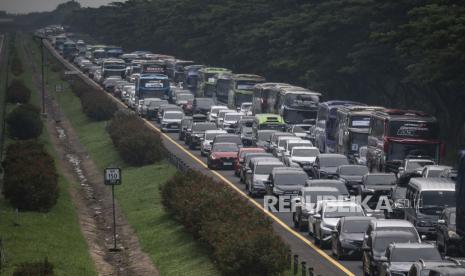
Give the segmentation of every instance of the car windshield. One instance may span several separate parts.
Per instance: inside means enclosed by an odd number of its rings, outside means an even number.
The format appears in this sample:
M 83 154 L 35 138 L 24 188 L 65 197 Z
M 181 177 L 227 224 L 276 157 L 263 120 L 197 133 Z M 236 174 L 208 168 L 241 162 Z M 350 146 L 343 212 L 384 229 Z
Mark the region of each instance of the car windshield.
M 166 113 L 165 113 L 163 117 L 165 118 L 163 119 L 182 119 L 183 117 L 183 113 L 181 112 L 168 112 Z
M 348 161 L 347 158 L 339 157 L 328 157 L 324 158 L 321 158 L 320 161 L 320 167 L 337 167 L 343 165 L 348 165 Z
M 288 139 L 282 139 L 278 142 L 278 146 L 280 147 L 284 147 L 286 142 L 286 141 L 291 140 L 301 140 L 301 139 L 293 137 L 294 138 Z
M 223 133 L 206 133 L 205 136 L 205 140 L 212 140 L 218 135 Z
M 311 142 L 307 140 L 304 140 L 296 142 L 292 141 L 287 144 L 287 149 L 289 152 L 292 151 L 293 148 L 299 146 L 309 146 L 309 147 L 313 146 Z
M 368 175 L 365 180 L 365 184 L 368 185 L 394 185 L 396 181 L 396 178 L 394 174 L 390 174 L 388 175 Z
M 327 206 L 325 209 L 324 213 L 324 217 L 327 218 L 338 218 L 350 216 L 352 217 L 355 216 L 364 216 L 363 209 L 359 206 Z
M 220 144 L 214 145 L 213 149 L 211 150 L 214 152 L 237 152 L 239 149 L 237 145 L 232 143 L 230 144 Z
M 194 124 L 192 130 L 195 132 L 208 130 L 212 130 L 216 129 L 216 125 L 212 123 L 203 123 L 201 124 Z
M 287 174 L 283 173 L 279 173 L 274 176 L 274 184 L 277 185 L 301 185 L 303 186 L 308 178 L 306 174 L 304 173 L 291 173 Z
M 379 254 L 383 255 L 387 248 L 390 243 L 418 243 L 418 237 L 414 229 L 407 228 L 403 230 L 398 229 L 396 230 L 392 229 L 379 231 L 376 231 L 376 237 L 374 241 L 374 245 L 373 250 Z
M 269 141 L 271 137 L 274 132 L 262 131 L 258 131 L 258 140 L 261 141 Z
M 412 247 L 414 248 L 395 248 L 391 253 L 391 262 L 414 262 L 420 259 L 427 261 L 441 261 L 442 257 L 436 248 L 418 248 Z
M 224 143 L 224 142 L 240 144 L 242 143 L 241 138 L 237 136 L 217 136 L 215 142 L 219 142 Z
M 370 222 L 370 220 L 346 220 L 343 225 L 342 230 L 343 233 L 365 233 L 367 229 Z
M 423 191 L 420 195 L 420 202 L 419 207 L 423 209 L 442 209 L 446 207 L 455 207 L 455 191 Z
M 292 155 L 298 157 L 315 157 L 319 155 L 319 150 L 315 148 L 314 149 L 306 148 L 308 149 L 302 148 L 296 148 L 292 150 Z
M 407 164 L 407 170 L 413 170 L 421 168 L 427 165 L 434 165 L 434 162 L 433 162 L 429 160 L 420 161 L 416 161 L 410 160 Z
M 341 176 L 342 175 L 352 175 L 361 176 L 366 174 L 369 172 L 367 167 L 365 166 L 350 166 L 348 167 L 341 167 L 339 172 Z
M 224 119 L 226 121 L 233 121 L 237 122 L 240 119 L 242 115 L 238 114 L 225 114 Z
M 255 169 L 255 174 L 267 175 L 270 174 L 273 169 L 273 168 L 277 167 L 281 167 L 284 165 L 280 164 L 257 164 L 256 168 Z

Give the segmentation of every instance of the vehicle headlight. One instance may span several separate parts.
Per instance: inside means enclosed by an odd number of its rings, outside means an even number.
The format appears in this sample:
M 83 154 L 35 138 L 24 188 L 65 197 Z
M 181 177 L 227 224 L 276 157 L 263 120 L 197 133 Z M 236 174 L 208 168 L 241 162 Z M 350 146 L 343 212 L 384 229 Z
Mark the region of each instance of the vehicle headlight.
M 448 236 L 451 238 L 456 239 L 460 238 L 460 237 L 455 231 L 449 230 L 448 232 Z
M 213 161 L 214 159 L 215 161 L 216 157 L 215 155 L 211 155 L 210 157 Z

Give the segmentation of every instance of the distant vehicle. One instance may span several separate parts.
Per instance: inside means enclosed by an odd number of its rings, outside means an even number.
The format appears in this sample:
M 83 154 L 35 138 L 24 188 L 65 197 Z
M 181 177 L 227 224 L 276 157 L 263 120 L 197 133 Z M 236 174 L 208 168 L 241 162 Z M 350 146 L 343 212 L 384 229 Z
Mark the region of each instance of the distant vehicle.
M 222 169 L 229 168 L 233 168 L 233 166 L 237 157 L 237 153 L 239 149 L 236 143 L 214 143 L 212 146 L 211 152 L 208 158 L 207 162 L 208 168 Z
M 368 136 L 368 141 L 367 164 L 371 171 L 375 169 L 379 171 L 394 172 L 398 172 L 399 167 L 405 158 L 423 156 L 434 161 L 435 165 L 440 162 L 440 158 L 443 153 L 443 147 L 440 140 L 439 123 L 436 118 L 420 111 L 400 110 L 395 110 L 389 109 L 382 112 L 378 111 L 373 113 L 370 125 L 370 130 Z
M 365 217 L 365 213 L 363 209 L 359 204 L 352 201 L 342 201 L 338 200 L 336 201 L 326 201 L 322 202 L 321 206 L 315 214 L 309 216 L 308 221 L 309 234 L 315 238 L 315 242 L 322 248 L 326 246 L 331 240 L 332 232 L 336 230 L 336 226 L 342 217 Z
M 247 147 L 243 147 L 239 149 L 235 165 L 235 174 L 236 176 L 240 176 L 241 170 L 242 165 L 243 167 L 245 157 L 247 153 L 263 153 L 265 152 L 264 149 L 260 148 L 255 148 L 251 147 L 245 148 Z
M 396 176 L 392 173 L 373 173 L 371 174 L 367 174 L 363 176 L 362 181 L 361 189 L 359 194 L 361 194 L 363 200 L 368 196 L 372 197 L 367 201 L 367 205 L 374 211 L 381 197 L 384 196 L 388 202 L 391 192 L 396 186 Z
M 243 115 L 242 113 L 234 112 L 228 112 L 230 113 L 225 113 L 222 121 L 220 126 L 219 127 L 225 130 L 229 133 L 234 133 L 237 126 L 238 121 L 240 120 Z
M 202 97 L 215 97 L 216 93 L 216 88 L 217 78 L 218 74 L 223 73 L 232 73 L 229 69 L 213 67 L 205 67 L 197 71 L 199 74 L 199 80 L 197 83 L 197 95 L 195 96 Z
M 362 254 L 362 246 L 364 235 L 366 231 L 371 220 L 375 219 L 371 217 L 365 217 L 359 216 L 353 217 L 347 216 L 341 218 L 335 228 L 332 232 L 331 245 L 332 253 L 338 260 L 342 260 L 348 256 L 358 256 Z
M 351 195 L 360 195 L 362 183 L 363 176 L 368 174 L 368 167 L 361 165 L 342 165 L 337 168 L 336 173 L 340 180 L 344 182 Z
M 67 37 L 66 36 L 62 34 L 63 35 L 58 35 L 53 37 L 52 40 L 52 44 L 54 47 L 54 48 L 58 50 L 63 48 L 64 43 L 67 41 Z
M 283 118 L 286 124 L 302 124 L 310 121 L 314 123 L 317 117 L 318 106 L 321 94 L 301 87 L 292 86 L 294 87 L 280 87 L 278 90 L 278 95 L 277 103 L 279 107 L 279 113 Z
M 465 255 L 465 151 L 463 150 L 458 153 L 457 171 L 457 175 L 455 180 L 456 188 L 456 230 L 457 234 L 461 237 L 461 241 L 459 245 L 461 252 Z
M 278 197 L 284 195 L 297 195 L 298 193 L 305 184 L 308 177 L 306 173 L 300 168 L 281 167 L 277 167 L 272 170 L 268 178 L 265 183 L 266 189 L 266 194 Z
M 162 104 L 164 105 L 160 105 L 158 109 L 157 120 L 157 122 L 161 124 L 161 123 L 163 116 L 164 112 L 171 111 L 177 111 L 182 112 L 182 109 L 179 107 L 175 105 L 169 104 Z
M 146 60 L 139 63 L 140 69 L 140 74 L 157 74 L 164 75 L 168 77 L 167 75 L 165 62 L 161 60 Z
M 309 132 L 312 126 L 312 124 L 296 124 L 291 126 L 290 132 L 299 137 L 303 139 L 307 139 L 309 135 Z
M 250 102 L 242 102 L 240 105 L 240 107 L 238 107 L 238 111 L 244 114 L 244 115 L 251 116 L 252 114 L 251 110 L 252 106 L 252 103 Z
M 354 163 L 355 155 L 358 154 L 361 147 L 367 146 L 368 142 L 368 134 L 371 118 L 371 114 L 375 111 L 382 111 L 386 108 L 374 106 L 348 106 L 346 107 L 338 108 L 336 122 L 336 139 L 336 152 L 348 156 L 350 161 Z
M 167 99 L 167 95 L 170 89 L 168 77 L 164 75 L 158 74 L 142 74 L 137 77 L 136 82 L 136 95 L 137 99 L 154 98 Z
M 295 147 L 303 147 L 301 146 L 313 147 L 313 144 L 308 140 L 302 140 L 304 139 L 297 140 L 289 139 L 291 140 L 286 140 L 284 143 L 284 147 L 281 155 L 281 159 L 285 162 L 285 159 L 289 158 L 291 155 L 292 149 Z
M 193 122 L 193 118 L 189 116 L 184 116 L 184 117 L 181 121 L 180 130 L 178 139 L 182 141 L 185 139 L 185 135 L 187 131 L 190 127 L 192 127 Z
M 186 132 L 185 142 L 189 147 L 189 149 L 194 149 L 201 144 L 202 140 L 204 136 L 204 132 L 208 130 L 216 130 L 217 128 L 215 124 L 214 123 L 206 122 L 199 122 L 193 124 L 191 129 Z
M 450 170 L 453 168 L 449 166 L 439 165 L 425 165 L 423 169 L 421 173 L 422 173 L 422 177 L 428 178 L 435 177 L 441 177 L 441 173 L 445 170 Z
M 365 146 L 363 146 L 359 148 L 358 153 L 354 153 L 354 164 L 362 165 L 366 166 L 367 164 L 367 158 L 366 160 L 367 152 L 367 147 Z
M 364 106 L 364 104 L 356 102 L 350 101 L 341 101 L 335 100 L 324 102 L 319 104 L 315 130 L 315 135 L 316 145 L 322 153 L 332 153 L 336 152 L 336 142 L 337 144 L 336 135 L 339 130 L 336 126 L 337 116 L 337 111 L 342 108 L 355 105 L 360 106 Z
M 426 276 L 424 275 L 433 276 L 461 276 L 465 275 L 465 269 L 459 261 L 451 258 L 447 258 L 439 261 L 427 261 L 421 259 L 417 261 L 411 266 L 407 276 Z
M 387 247 L 392 243 L 421 243 L 420 237 L 414 227 L 410 222 L 403 220 L 372 220 L 369 225 L 365 235 L 362 247 L 363 255 L 362 259 L 364 275 L 379 275 L 382 265 L 386 260 L 386 256 L 385 258 Z
M 401 165 L 398 169 L 398 171 L 399 175 L 403 175 L 402 174 L 415 172 L 421 174 L 425 166 L 431 165 L 435 165 L 434 161 L 430 159 L 422 158 L 409 157 L 403 160 L 402 159 Z
M 252 126 L 254 134 L 259 130 L 271 130 L 284 131 L 285 129 L 285 124 L 281 116 L 273 114 L 257 114 L 259 115 L 255 115 L 255 119 Z
M 216 136 L 222 134 L 226 134 L 227 132 L 223 130 L 205 130 L 203 140 L 200 146 L 200 151 L 202 156 L 208 156 L 211 150 L 213 141 Z
M 179 131 L 181 121 L 184 115 L 182 111 L 167 111 L 163 113 L 163 116 L 161 120 L 161 128 L 163 132 L 174 131 Z
M 445 208 L 438 220 L 437 229 L 436 244 L 440 252 L 447 256 L 451 256 L 451 254 L 462 255 L 464 254 L 460 245 L 463 241 L 461 240 L 463 239 L 457 232 L 456 223 L 457 225 L 456 216 L 456 208 Z
M 211 98 L 201 98 L 197 97 L 194 99 L 193 106 L 193 113 L 195 114 L 200 113 L 206 115 L 207 115 L 210 110 L 212 106 L 216 105 L 215 101 Z
M 67 40 L 63 45 L 63 57 L 68 60 L 73 60 L 78 54 L 78 50 L 75 42 L 70 40 Z
M 385 257 L 386 261 L 381 264 L 379 276 L 383 276 L 402 275 L 407 275 L 411 267 L 416 261 L 421 260 L 425 261 L 438 262 L 442 261 L 442 257 L 434 245 L 430 244 L 410 243 L 391 243 L 387 248 Z
M 169 76 L 173 81 L 175 83 L 183 82 L 185 78 L 185 67 L 193 65 L 194 63 L 193 61 L 174 59 L 170 60 L 167 60 L 166 65 L 168 78 Z
M 292 164 L 296 164 L 306 171 L 310 170 L 319 154 L 320 154 L 318 148 L 310 146 L 300 145 L 293 147 L 289 156 L 288 156 L 284 159 L 284 163 L 288 166 L 292 166 Z
M 253 94 L 253 89 L 256 84 L 265 82 L 265 78 L 257 75 L 247 74 L 234 74 L 230 72 L 224 72 L 217 75 L 216 86 L 216 97 L 218 101 L 224 103 L 230 108 L 241 107 L 243 103 L 247 103 L 251 105 Z
M 253 145 L 252 138 L 252 129 L 253 128 L 242 125 L 244 126 L 239 127 L 241 128 L 237 128 L 235 129 L 235 133 L 240 135 L 243 145 L 248 147 Z
M 297 137 L 292 133 L 276 130 L 275 129 L 271 136 L 267 150 L 267 151 L 272 152 L 276 151 L 276 149 L 278 146 L 278 141 L 280 138 L 281 137 Z
M 279 114 L 278 97 L 279 89 L 283 87 L 292 87 L 292 84 L 267 82 L 265 83 L 260 83 L 254 86 L 252 101 L 252 114 L 256 115 L 257 114 L 266 114 L 264 113 L 273 114 Z
M 349 193 L 346 186 L 345 187 L 345 183 L 339 180 L 335 179 L 308 179 L 306 185 L 308 187 L 328 187 L 335 188 L 339 191 L 340 195 L 344 197 L 344 199 L 348 199 L 349 197 Z
M 122 47 L 119 46 L 109 45 L 105 47 L 107 57 L 110 58 L 121 58 L 119 57 L 123 54 L 123 50 Z
M 212 142 L 212 146 L 213 145 L 216 143 L 234 143 L 240 147 L 242 147 L 242 141 L 240 138 L 240 136 L 233 134 L 221 134 L 216 136 L 215 136 Z
M 293 141 L 293 142 L 302 140 L 301 138 L 294 136 L 282 136 L 280 137 L 279 137 L 276 145 L 278 145 L 272 150 L 272 154 L 281 159 L 281 158 L 283 155 L 285 150 L 285 146 L 288 141 Z
M 315 161 L 314 165 L 318 172 L 318 178 L 327 179 L 333 179 L 338 177 L 337 172 L 338 167 L 344 165 L 349 165 L 349 162 L 346 156 L 339 154 L 331 154 L 327 153 L 325 154 L 320 154 Z
M 157 119 L 158 117 L 158 112 L 161 106 L 163 105 L 167 105 L 169 103 L 165 100 L 164 100 L 157 98 L 147 98 L 150 99 L 150 103 L 146 108 L 146 117 L 149 119 Z M 158 100 L 153 100 L 155 99 L 160 99 Z
M 186 87 L 190 90 L 194 92 L 197 90 L 198 83 L 199 81 L 199 70 L 205 67 L 204 65 L 191 65 L 184 67 L 185 72 L 184 77 L 185 75 L 185 78 L 183 82 Z
M 269 153 L 263 152 L 246 152 L 245 154 L 244 152 L 243 162 L 240 163 L 240 170 L 239 175 L 240 181 L 241 183 L 245 183 L 247 171 L 250 169 L 249 164 L 252 159 L 255 158 L 263 157 L 268 158 L 274 158 L 274 160 L 278 160 Z
M 278 160 L 272 161 L 268 161 L 264 160 L 253 163 L 253 166 L 248 169 L 246 173 L 246 190 L 249 196 L 256 197 L 260 195 L 264 195 L 266 192 L 266 187 L 265 185 L 269 175 L 275 167 L 284 167 L 283 163 Z
M 183 107 L 184 106 L 188 104 L 189 102 L 193 102 L 195 96 L 190 93 L 182 93 L 177 95 L 176 98 L 175 104 Z
M 425 235 L 435 237 L 436 233 L 436 228 L 439 217 L 444 209 L 450 207 L 455 207 L 456 205 L 455 185 L 452 181 L 442 178 L 423 178 L 412 178 L 407 186 L 406 197 L 410 204 L 405 210 L 405 219 L 411 222 L 422 235 Z
M 252 128 L 252 138 L 253 142 L 252 142 L 255 146 L 263 148 L 265 151 L 269 151 L 270 147 L 270 141 L 273 134 L 277 132 L 276 130 L 259 130 L 254 133 Z
M 220 110 L 229 110 L 227 106 L 221 105 L 214 105 L 210 107 L 210 111 L 208 113 L 208 120 L 211 122 L 216 122 L 217 117 Z
M 158 98 L 145 98 L 143 101 L 141 106 L 138 112 L 141 117 L 144 117 L 150 119 L 154 117 L 153 115 L 154 115 L 152 111 L 154 110 L 157 105 L 161 105 L 163 103 L 167 103 L 162 100 Z

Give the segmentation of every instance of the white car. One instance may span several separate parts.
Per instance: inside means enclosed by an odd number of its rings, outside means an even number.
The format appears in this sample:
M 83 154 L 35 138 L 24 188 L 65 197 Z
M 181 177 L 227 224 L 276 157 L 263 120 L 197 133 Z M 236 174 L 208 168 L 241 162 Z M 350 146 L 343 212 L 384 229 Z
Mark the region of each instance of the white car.
M 303 139 L 299 140 L 289 139 L 290 140 L 286 140 L 284 144 L 284 148 L 281 156 L 281 160 L 285 160 L 285 158 L 290 156 L 291 154 L 292 148 L 296 146 L 305 146 L 312 147 L 313 145 L 309 140 L 305 140 Z
M 180 130 L 181 119 L 182 120 L 185 114 L 181 111 L 165 111 L 161 120 L 161 128 L 163 132 L 174 131 L 176 132 Z
M 229 113 L 225 113 L 223 119 L 222 123 L 220 127 L 225 130 L 229 133 L 234 133 L 237 125 L 237 122 L 242 118 L 243 114 L 241 113 L 236 112 L 233 112 Z
M 454 169 L 450 166 L 440 165 L 428 165 L 424 167 L 422 171 L 422 177 L 427 178 L 436 177 L 440 177 L 442 172 L 445 170 L 450 170 Z
M 208 114 L 208 121 L 212 122 L 216 122 L 216 119 L 219 111 L 224 109 L 228 109 L 228 107 L 227 106 L 219 105 L 214 105 L 213 107 L 212 105 Z
M 215 122 L 218 128 L 221 128 L 223 124 L 224 117 L 226 113 L 238 113 L 234 110 L 228 109 L 221 109 L 220 111 L 219 109 L 217 116 L 216 115 L 216 120 Z
M 222 134 L 226 134 L 227 132 L 223 130 L 206 130 L 204 134 L 203 140 L 200 146 L 201 155 L 203 156 L 207 156 L 210 153 L 212 145 L 213 140 L 217 135 Z
M 278 137 L 277 144 L 277 145 L 273 150 L 273 155 L 279 158 L 282 156 L 285 150 L 285 148 L 284 147 L 287 140 L 291 140 L 295 141 L 298 140 L 303 140 L 299 137 L 295 136 L 281 136 L 283 137 Z
M 310 169 L 313 164 L 320 153 L 318 148 L 310 146 L 296 146 L 291 149 L 291 154 L 285 158 L 285 163 L 287 166 L 291 166 L 292 164 L 296 164 L 300 166 L 305 170 L 306 169 Z
M 252 110 L 251 112 L 252 107 L 252 103 L 250 102 L 245 102 L 243 103 L 242 103 L 238 111 L 243 114 L 246 115 L 252 115 Z

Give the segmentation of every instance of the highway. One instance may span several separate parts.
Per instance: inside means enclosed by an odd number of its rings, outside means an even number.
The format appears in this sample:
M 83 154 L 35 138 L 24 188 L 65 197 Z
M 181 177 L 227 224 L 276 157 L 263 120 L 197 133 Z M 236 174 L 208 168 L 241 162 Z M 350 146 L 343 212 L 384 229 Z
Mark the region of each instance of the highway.
M 289 245 L 293 254 L 299 254 L 299 261 L 305 261 L 308 267 L 313 267 L 316 275 L 362 275 L 362 262 L 359 260 L 352 260 L 338 261 L 331 256 L 330 250 L 321 250 L 314 244 L 312 238 L 306 233 L 300 232 L 292 227 L 292 217 L 291 213 L 270 213 L 263 208 L 263 200 L 258 198 L 254 199 L 248 197 L 244 190 L 244 186 L 234 174 L 233 170 L 228 170 L 214 171 L 207 168 L 206 162 L 206 158 L 202 157 L 199 150 L 189 150 L 182 141 L 177 141 L 178 133 L 162 133 L 156 123 L 144 119 L 145 123 L 151 128 L 161 134 L 165 147 L 173 154 L 185 162 L 190 167 L 208 175 L 223 183 L 242 196 L 247 199 L 249 203 L 259 209 L 272 220 L 274 229 Z M 48 41 L 43 40 L 45 45 L 53 55 L 65 65 L 69 71 L 79 71 L 74 65 L 67 61 L 58 54 Z M 97 88 L 118 103 L 119 107 L 126 108 L 126 106 L 116 98 L 106 92 L 96 83 L 84 74 L 80 73 L 78 75 L 87 83 Z

